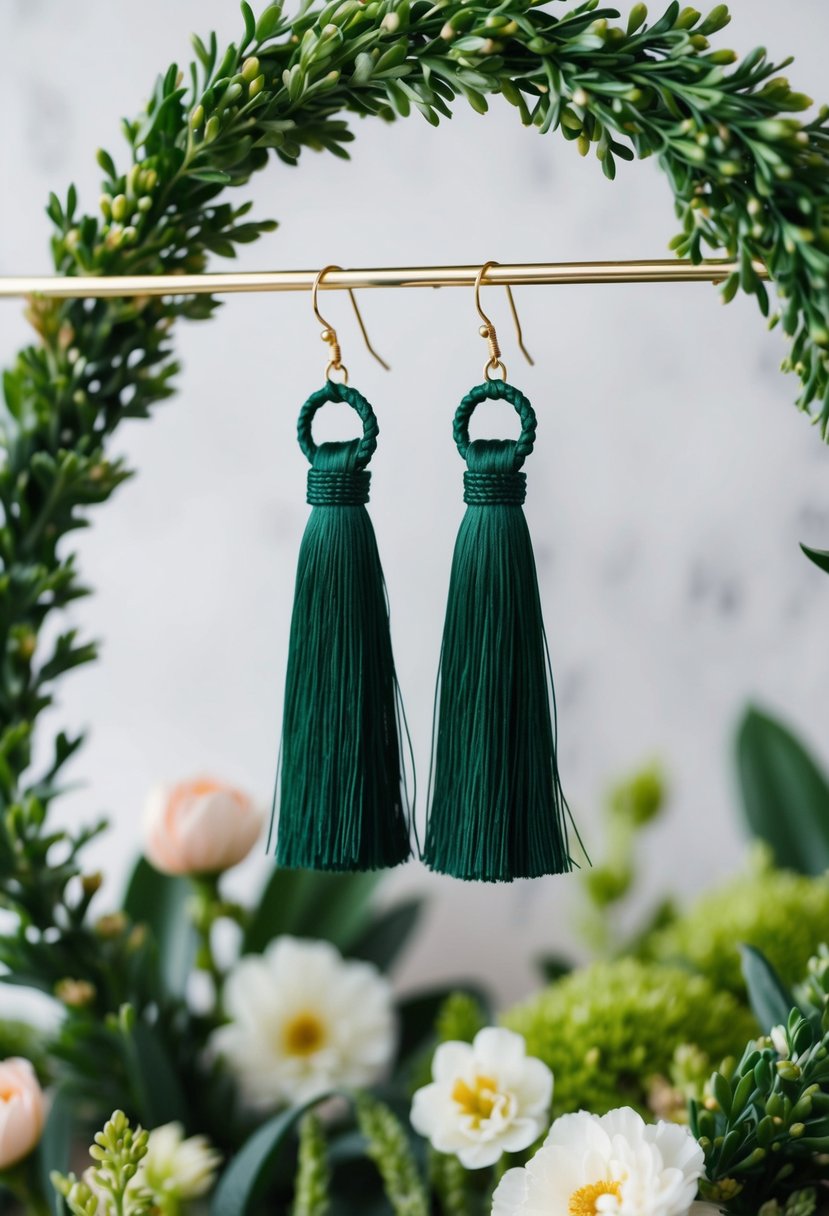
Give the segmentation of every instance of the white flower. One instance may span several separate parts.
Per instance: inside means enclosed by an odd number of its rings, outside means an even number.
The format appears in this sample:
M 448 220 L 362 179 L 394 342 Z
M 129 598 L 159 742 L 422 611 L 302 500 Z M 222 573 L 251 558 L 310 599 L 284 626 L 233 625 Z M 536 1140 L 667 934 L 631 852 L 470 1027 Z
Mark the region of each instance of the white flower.
M 545 1143 L 524 1168 L 509 1170 L 494 1193 L 492 1216 L 589 1216 L 688 1216 L 695 1199 L 704 1164 L 703 1151 L 687 1127 L 665 1122 L 649 1125 L 631 1108 L 619 1108 L 600 1117 L 584 1112 L 562 1116 L 555 1121 Z
M 506 1029 L 485 1028 L 477 1034 L 472 1044 L 452 1041 L 441 1044 L 435 1052 L 432 1068 L 433 1082 L 414 1093 L 410 1122 L 416 1131 L 429 1139 L 438 1152 L 457 1155 L 464 1168 L 475 1169 L 494 1164 L 504 1152 L 517 1152 L 530 1146 L 547 1128 L 553 1087 L 553 1074 L 541 1060 L 526 1057 L 526 1045 L 522 1036 Z
M 212 1189 L 221 1156 L 203 1135 L 185 1139 L 183 1127 L 176 1122 L 154 1129 L 149 1136 L 147 1152 L 141 1164 L 138 1176 L 141 1182 L 155 1197 L 187 1201 L 207 1194 Z
M 377 1081 L 387 1069 L 395 1050 L 396 1030 L 390 985 L 372 964 L 347 961 L 328 943 L 283 937 L 272 943 L 263 956 L 244 957 L 225 981 L 224 1000 L 230 1023 L 213 1033 L 212 1048 L 225 1059 L 250 1104 L 261 1109 L 311 1100 L 336 1087 L 361 1087 Z

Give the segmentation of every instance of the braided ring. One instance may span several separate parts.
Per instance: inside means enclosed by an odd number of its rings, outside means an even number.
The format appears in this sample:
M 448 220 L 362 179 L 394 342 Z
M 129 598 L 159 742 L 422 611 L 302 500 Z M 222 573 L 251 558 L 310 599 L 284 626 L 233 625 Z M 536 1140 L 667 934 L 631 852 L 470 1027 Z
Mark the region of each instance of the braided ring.
M 464 397 L 457 409 L 454 419 L 453 436 L 462 459 L 466 459 L 470 442 L 469 433 L 469 422 L 474 409 L 485 399 L 505 400 L 512 404 L 519 416 L 522 428 L 520 436 L 515 445 L 515 470 L 519 469 L 526 458 L 533 450 L 536 434 L 537 421 L 535 412 L 527 397 L 519 390 L 502 379 L 493 379 L 476 386 Z
M 299 415 L 297 435 L 300 449 L 312 465 L 317 451 L 317 446 L 313 439 L 311 431 L 313 417 L 322 406 L 330 402 L 341 402 L 353 408 L 363 422 L 363 434 L 356 451 L 355 465 L 357 469 L 365 468 L 376 448 L 379 429 L 376 416 L 370 403 L 355 389 L 345 384 L 328 379 L 323 387 L 311 395 L 302 407 Z

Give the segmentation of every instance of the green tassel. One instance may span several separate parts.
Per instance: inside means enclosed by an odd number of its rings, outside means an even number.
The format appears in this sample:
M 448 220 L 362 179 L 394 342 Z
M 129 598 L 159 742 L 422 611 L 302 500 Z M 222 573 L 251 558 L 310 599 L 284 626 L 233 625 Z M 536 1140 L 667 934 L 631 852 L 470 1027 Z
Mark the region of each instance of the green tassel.
M 283 867 L 343 871 L 372 870 L 396 865 L 411 856 L 408 797 L 401 755 L 399 697 L 392 653 L 385 586 L 373 526 L 366 510 L 370 478 L 366 466 L 375 449 L 378 429 L 374 412 L 364 397 L 353 389 L 329 380 L 301 409 L 298 431 L 300 446 L 312 465 L 308 475 L 308 501 L 312 506 L 299 554 L 288 658 L 278 798 L 277 863 Z M 312 417 L 325 402 L 343 402 L 357 411 L 364 425 L 362 440 L 316 445 L 311 436 Z
M 461 403 L 455 416 L 454 437 L 468 468 L 464 476 L 466 510 L 455 545 L 441 654 L 428 823 L 423 857 L 430 868 L 466 880 L 504 881 L 572 870 L 568 841 L 569 812 L 561 787 L 556 756 L 555 702 L 532 545 L 523 509 L 527 477 L 519 471 L 535 442 L 536 418 L 527 397 L 500 379 L 475 386 Z M 468 422 L 475 407 L 487 397 L 511 402 L 522 420 L 519 441 L 469 440 Z

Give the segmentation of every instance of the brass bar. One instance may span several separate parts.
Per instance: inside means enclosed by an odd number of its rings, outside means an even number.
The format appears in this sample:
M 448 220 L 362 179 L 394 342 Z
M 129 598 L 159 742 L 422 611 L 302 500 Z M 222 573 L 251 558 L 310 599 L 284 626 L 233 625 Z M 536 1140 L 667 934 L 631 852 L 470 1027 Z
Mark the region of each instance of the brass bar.
M 174 296 L 311 290 L 317 272 L 313 270 L 202 273 L 194 275 L 122 276 L 36 276 L 0 277 L 0 298 L 20 298 L 36 295 L 48 298 L 103 298 L 145 296 Z M 635 283 L 720 282 L 737 267 L 731 260 L 710 260 L 697 264 L 681 259 L 666 260 L 497 265 L 487 271 L 486 284 L 512 286 Z M 319 290 L 419 287 L 474 287 L 479 265 L 333 270 L 326 274 Z M 759 263 L 754 266 L 760 277 L 769 278 L 765 267 Z

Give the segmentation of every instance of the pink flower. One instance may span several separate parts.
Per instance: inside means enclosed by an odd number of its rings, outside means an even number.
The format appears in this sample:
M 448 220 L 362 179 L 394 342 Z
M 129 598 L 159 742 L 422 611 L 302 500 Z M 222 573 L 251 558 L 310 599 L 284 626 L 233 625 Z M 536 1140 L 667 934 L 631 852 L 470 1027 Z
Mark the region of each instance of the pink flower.
M 168 875 L 192 875 L 220 873 L 241 862 L 250 852 L 260 835 L 262 824 L 261 813 L 247 796 L 226 784 L 215 780 L 202 778 L 156 789 L 150 796 L 145 812 L 145 855 L 155 868 Z
M 45 1117 L 45 1107 L 44 1096 L 31 1063 L 27 1059 L 11 1058 L 0 1062 L 0 1169 L 7 1169 L 28 1156 L 38 1143 L 42 1133 Z

